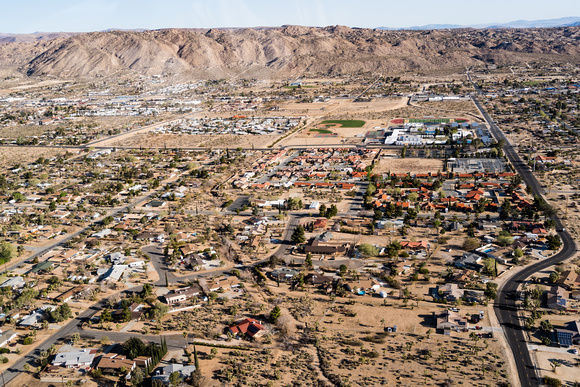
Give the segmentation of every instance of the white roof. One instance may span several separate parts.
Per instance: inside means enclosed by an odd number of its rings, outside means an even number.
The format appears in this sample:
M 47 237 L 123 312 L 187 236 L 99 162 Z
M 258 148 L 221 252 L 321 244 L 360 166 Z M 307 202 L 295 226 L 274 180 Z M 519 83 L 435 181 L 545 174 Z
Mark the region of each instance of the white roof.
M 95 355 L 90 353 L 91 349 L 80 349 L 80 350 L 62 353 L 58 353 L 55 357 L 52 363 L 54 365 L 64 365 L 66 366 L 71 365 L 91 363 L 94 359 Z

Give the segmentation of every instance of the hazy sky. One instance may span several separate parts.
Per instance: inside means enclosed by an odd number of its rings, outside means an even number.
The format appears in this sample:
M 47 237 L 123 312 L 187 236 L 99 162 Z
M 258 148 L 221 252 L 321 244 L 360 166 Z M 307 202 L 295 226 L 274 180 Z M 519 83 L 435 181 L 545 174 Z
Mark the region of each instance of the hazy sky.
M 191 28 L 271 26 L 289 24 L 312 26 L 344 25 L 354 27 L 404 27 L 429 24 L 473 24 L 519 20 L 530 20 L 549 19 L 570 16 L 580 16 L 580 0 L 363 0 L 0 0 L 0 32 L 9 33 L 55 32 L 59 31 L 74 32 L 96 31 L 112 28 L 134 29 L 138 28 L 153 29 L 174 27 Z

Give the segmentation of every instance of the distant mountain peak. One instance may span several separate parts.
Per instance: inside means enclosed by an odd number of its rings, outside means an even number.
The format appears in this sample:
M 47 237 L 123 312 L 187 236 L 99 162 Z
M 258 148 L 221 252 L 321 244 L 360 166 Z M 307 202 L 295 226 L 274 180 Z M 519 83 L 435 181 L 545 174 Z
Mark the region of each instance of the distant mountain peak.
M 432 24 L 420 26 L 413 26 L 401 28 L 379 27 L 376 29 L 385 30 L 426 30 L 449 29 L 474 28 L 480 29 L 493 28 L 546 28 L 563 27 L 580 26 L 580 17 L 562 17 L 564 18 L 529 21 L 525 20 L 518 20 L 506 23 L 493 23 L 470 25 L 442 24 Z

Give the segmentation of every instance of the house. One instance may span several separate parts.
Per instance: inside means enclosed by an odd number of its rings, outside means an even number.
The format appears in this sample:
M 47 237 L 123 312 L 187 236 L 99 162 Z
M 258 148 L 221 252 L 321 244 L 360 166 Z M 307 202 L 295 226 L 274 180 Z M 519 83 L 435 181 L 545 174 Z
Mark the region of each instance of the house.
M 438 286 L 436 290 L 437 292 L 437 296 L 442 298 L 450 302 L 454 302 L 460 300 L 464 295 L 464 291 L 458 287 L 458 284 L 453 283 L 449 283 L 442 286 Z
M 305 279 L 306 283 L 316 286 L 327 286 L 333 283 L 333 278 L 329 276 L 325 276 L 324 274 L 312 273 L 307 275 Z
M 95 349 L 81 349 L 77 350 L 57 353 L 51 364 L 54 366 L 69 368 L 90 367 L 94 360 L 97 350 Z
M 559 286 L 554 286 L 548 291 L 547 298 L 547 307 L 550 309 L 554 309 L 565 310 L 567 306 L 567 302 L 565 289 Z
M 455 266 L 459 268 L 463 268 L 473 270 L 480 273 L 484 266 L 480 263 L 483 259 L 480 255 L 472 253 L 464 253 L 462 257 L 455 262 Z
M 576 320 L 571 322 L 566 323 L 564 328 L 554 328 L 558 343 L 561 347 L 569 347 L 576 344 L 580 344 L 580 320 Z
M 30 270 L 25 273 L 27 274 L 37 274 L 50 271 L 53 267 L 53 263 L 51 262 L 45 261 L 37 264 L 33 266 Z
M 3 347 L 7 345 L 18 336 L 14 331 L 10 330 L 9 330 L 5 332 L 3 332 L 0 336 L 0 347 Z
M 127 359 L 125 356 L 114 353 L 103 354 L 95 368 L 101 369 L 102 372 L 106 374 L 118 374 L 123 368 L 130 372 L 135 368 L 136 364 L 134 360 Z
M 404 249 L 408 249 L 416 251 L 419 250 L 427 250 L 429 249 L 429 245 L 427 241 L 417 241 L 419 242 L 411 241 L 401 241 L 400 243 L 402 248 Z
M 155 242 L 155 241 L 159 242 L 163 242 L 165 238 L 165 234 L 161 232 L 142 232 L 136 236 L 136 240 L 148 240 L 151 242 Z
M 236 336 L 240 336 L 247 335 L 252 338 L 260 336 L 263 332 L 264 328 L 262 324 L 258 321 L 254 319 L 246 318 L 239 323 L 227 329 L 232 335 Z
M 569 271 L 566 271 L 562 272 L 557 282 L 557 284 L 564 287 L 569 290 L 577 288 L 580 284 L 580 275 L 573 271 L 567 270 Z
M 127 258 L 123 253 L 119 252 L 115 252 L 106 256 L 105 259 L 115 265 L 120 265 L 125 263 Z
M 102 279 L 100 280 L 106 283 L 111 282 L 118 282 L 122 276 L 124 271 L 129 267 L 126 265 L 115 265 L 110 268 L 102 275 Z
M 161 208 L 165 207 L 167 203 L 164 201 L 157 200 L 153 200 L 151 201 L 145 205 L 145 207 L 154 208 Z
M 364 280 L 352 281 L 346 281 L 342 284 L 346 290 L 350 292 L 364 293 L 366 292 L 373 291 L 378 292 L 380 288 L 380 284 L 372 279 L 362 279 Z
M 286 267 L 274 270 L 270 273 L 271 278 L 278 282 L 286 282 L 290 280 L 295 276 L 299 274 L 299 270 L 293 270 L 295 269 L 285 268 Z
M 25 282 L 23 278 L 19 276 L 17 276 L 8 279 L 0 284 L 0 288 L 9 287 L 14 290 L 19 289 L 25 286 Z
M 171 291 L 164 296 L 165 302 L 169 305 L 177 304 L 185 301 L 191 298 L 196 297 L 203 291 L 200 286 L 196 284 L 191 285 L 191 286 L 174 290 Z
M 351 246 L 349 243 L 343 242 L 331 242 L 332 234 L 326 232 L 323 234 L 319 235 L 312 239 L 306 244 L 304 248 L 304 252 L 307 253 L 328 255 L 346 254 Z
M 463 330 L 469 328 L 469 324 L 466 318 L 461 317 L 458 313 L 450 310 L 446 310 L 439 313 L 433 311 L 433 316 L 436 320 L 436 328 L 439 330 L 444 330 L 445 334 L 449 334 L 452 329 L 458 330 L 459 329 Z
M 212 280 L 213 281 L 208 281 L 207 285 L 210 292 L 214 292 L 221 289 L 226 290 L 233 288 L 239 287 L 240 284 L 238 278 L 234 276 L 230 276 L 228 277 L 224 277 Z
M 102 239 L 108 236 L 112 233 L 112 230 L 107 228 L 100 231 L 91 235 L 91 237 L 99 239 Z
M 139 321 L 144 312 L 143 309 L 145 305 L 143 304 L 133 303 L 127 307 L 130 313 L 130 321 Z M 112 314 L 113 319 L 116 321 L 124 321 L 124 316 L 125 308 L 119 307 Z
M 313 229 L 323 229 L 327 227 L 327 223 L 328 223 L 327 219 L 321 218 L 313 222 Z
M 85 285 L 81 285 L 74 287 L 62 293 L 54 299 L 57 301 L 60 302 L 68 302 L 76 296 L 84 291 L 86 287 Z
M 42 310 L 37 310 L 26 316 L 20 321 L 18 325 L 21 327 L 26 328 L 31 328 L 44 319 L 44 314 Z
M 179 372 L 180 376 L 184 379 L 189 377 L 197 368 L 193 365 L 189 365 L 185 366 L 181 364 L 171 364 L 162 368 L 160 373 L 151 377 L 152 381 L 157 380 L 164 384 L 169 384 L 170 382 L 169 378 L 171 374 L 175 372 Z

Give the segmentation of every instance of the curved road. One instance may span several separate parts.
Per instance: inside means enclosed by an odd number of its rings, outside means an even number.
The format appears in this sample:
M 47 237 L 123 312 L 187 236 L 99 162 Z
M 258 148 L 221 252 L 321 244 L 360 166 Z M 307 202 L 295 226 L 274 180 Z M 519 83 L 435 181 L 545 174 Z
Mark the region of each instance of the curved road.
M 509 346 L 512 351 L 517 368 L 521 387 L 541 386 L 541 384 L 529 351 L 527 346 L 527 342 L 518 313 L 516 292 L 521 283 L 534 274 L 569 258 L 575 254 L 577 249 L 575 242 L 571 236 L 564 228 L 560 219 L 555 215 L 550 218 L 555 222 L 557 232 L 562 240 L 563 245 L 562 250 L 555 255 L 525 268 L 511 277 L 499 290 L 494 305 L 495 312 L 499 322 L 503 329 Z M 541 197 L 544 191 L 526 163 L 519 156 L 504 134 L 494 122 L 474 95 L 473 101 L 484 117 L 490 127 L 491 132 L 497 140 L 503 139 L 505 142 L 504 151 L 507 157 L 527 185 L 531 187 L 534 195 Z M 480 89 L 474 84 L 478 93 L 481 93 Z

